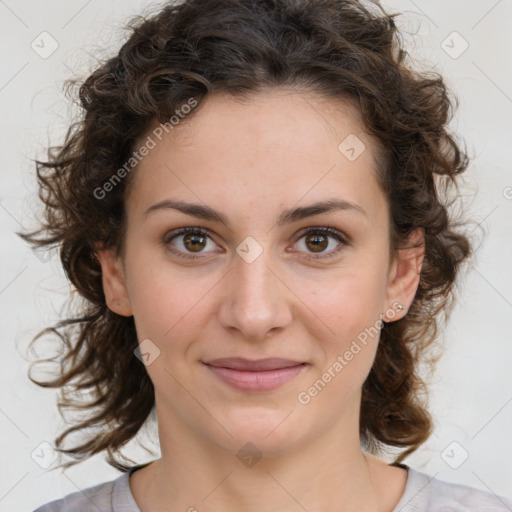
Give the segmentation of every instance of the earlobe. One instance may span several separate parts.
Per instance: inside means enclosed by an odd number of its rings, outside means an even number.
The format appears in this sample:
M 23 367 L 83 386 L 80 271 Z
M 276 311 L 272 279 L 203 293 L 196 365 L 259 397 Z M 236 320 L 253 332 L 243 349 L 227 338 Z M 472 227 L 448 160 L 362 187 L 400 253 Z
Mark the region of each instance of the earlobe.
M 396 259 L 393 263 L 393 268 L 389 276 L 387 295 L 387 300 L 388 308 L 393 310 L 395 314 L 391 315 L 395 321 L 405 316 L 413 300 L 419 285 L 424 256 L 424 233 L 422 228 L 418 228 L 413 231 L 409 237 L 411 247 L 399 250 Z M 405 307 L 397 312 L 396 304 L 401 304 Z M 383 319 L 386 321 L 386 314 Z
M 121 260 L 114 249 L 101 249 L 95 252 L 102 269 L 102 280 L 106 303 L 110 310 L 122 316 L 132 316 L 133 314 L 126 287 L 124 274 Z

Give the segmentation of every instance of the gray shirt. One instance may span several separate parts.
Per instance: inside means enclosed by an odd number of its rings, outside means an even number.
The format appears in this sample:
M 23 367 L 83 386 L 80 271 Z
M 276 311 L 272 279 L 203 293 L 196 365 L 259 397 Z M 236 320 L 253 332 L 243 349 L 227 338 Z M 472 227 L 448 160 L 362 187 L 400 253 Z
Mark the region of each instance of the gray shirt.
M 399 465 L 409 471 L 405 490 L 400 500 L 392 512 L 512 512 L 512 500 L 484 491 L 464 485 L 451 483 L 439 480 L 403 464 Z M 113 481 L 99 484 L 81 491 L 70 494 L 62 499 L 56 500 L 40 507 L 33 512 L 140 512 L 129 487 L 129 475 L 144 465 L 140 465 L 131 469 Z

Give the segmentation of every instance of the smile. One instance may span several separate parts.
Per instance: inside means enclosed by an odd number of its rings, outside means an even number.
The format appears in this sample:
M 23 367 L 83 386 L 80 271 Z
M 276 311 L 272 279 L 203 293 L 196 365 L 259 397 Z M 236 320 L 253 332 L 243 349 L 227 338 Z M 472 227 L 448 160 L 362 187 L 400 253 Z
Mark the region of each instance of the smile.
M 308 365 L 305 363 L 300 363 L 288 361 L 281 363 L 277 360 L 264 360 L 261 362 L 249 362 L 242 360 L 231 359 L 221 363 L 217 361 L 210 363 L 203 363 L 217 378 L 234 388 L 242 391 L 251 392 L 258 392 L 274 390 L 288 382 L 298 375 Z M 258 366 L 269 366 L 272 368 L 264 369 L 258 369 Z

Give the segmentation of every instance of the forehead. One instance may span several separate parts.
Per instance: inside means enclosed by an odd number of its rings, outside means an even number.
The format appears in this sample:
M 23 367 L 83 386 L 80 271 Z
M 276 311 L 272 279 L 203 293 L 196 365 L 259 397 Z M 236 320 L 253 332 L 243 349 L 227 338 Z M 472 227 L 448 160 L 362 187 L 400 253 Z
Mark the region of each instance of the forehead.
M 291 90 L 273 90 L 255 94 L 242 100 L 226 94 L 215 93 L 203 100 L 190 117 L 169 127 L 156 138 L 154 134 L 159 125 L 156 120 L 139 141 L 139 146 L 151 137 L 156 143 L 138 165 L 134 173 L 130 195 L 139 208 L 171 197 L 186 197 L 229 209 L 226 200 L 241 207 L 249 202 L 254 206 L 265 208 L 275 201 L 281 205 L 296 203 L 303 198 L 309 202 L 320 199 L 326 195 L 338 195 L 344 199 L 365 204 L 371 210 L 379 206 L 374 197 L 381 192 L 376 177 L 376 159 L 377 145 L 366 133 L 358 110 L 353 103 L 327 99 L 311 93 L 301 93 Z

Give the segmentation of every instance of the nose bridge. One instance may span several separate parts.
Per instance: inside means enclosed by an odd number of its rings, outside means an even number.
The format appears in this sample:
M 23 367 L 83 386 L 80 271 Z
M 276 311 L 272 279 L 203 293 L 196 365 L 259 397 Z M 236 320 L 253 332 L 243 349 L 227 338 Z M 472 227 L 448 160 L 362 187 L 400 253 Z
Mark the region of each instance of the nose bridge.
M 236 255 L 233 262 L 234 267 L 231 276 L 231 283 L 228 294 L 225 298 L 221 310 L 221 320 L 225 327 L 236 327 L 244 338 L 253 339 L 262 339 L 268 331 L 280 327 L 284 327 L 291 318 L 290 306 L 286 292 L 286 288 L 279 278 L 272 260 L 272 251 L 269 247 L 252 240 L 246 240 L 238 246 Z
M 268 248 L 253 261 L 246 260 L 240 256 L 235 262 L 236 289 L 240 291 L 241 296 L 249 300 L 259 300 L 265 303 L 272 302 L 275 292 L 271 293 L 275 285 L 276 275 L 271 271 L 272 265 L 270 255 L 270 251 Z

